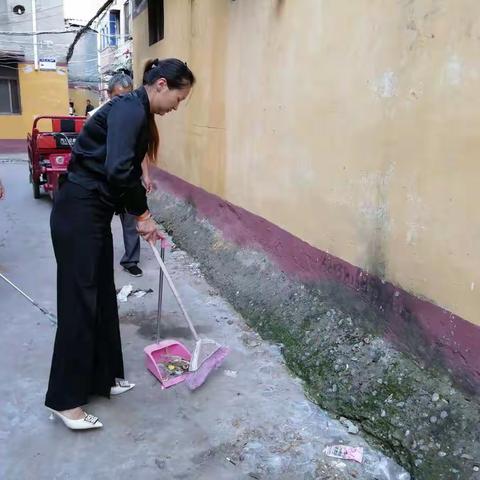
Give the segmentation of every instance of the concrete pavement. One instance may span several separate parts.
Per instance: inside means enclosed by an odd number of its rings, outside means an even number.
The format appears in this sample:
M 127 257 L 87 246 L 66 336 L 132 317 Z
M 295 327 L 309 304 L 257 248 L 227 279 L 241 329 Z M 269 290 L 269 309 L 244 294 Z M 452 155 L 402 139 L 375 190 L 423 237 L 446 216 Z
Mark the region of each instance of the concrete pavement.
M 225 301 L 206 283 L 197 265 L 184 252 L 177 250 L 167 254 L 167 264 L 189 311 L 200 331 L 230 346 L 233 354 L 199 391 L 191 393 L 182 385 L 164 391 L 143 366 L 143 348 L 154 340 L 158 273 L 153 256 L 143 243 L 141 261 L 144 277 L 132 278 L 116 264 L 116 288 L 129 283 L 135 288 L 152 288 L 155 293 L 120 304 L 121 327 L 127 378 L 138 385 L 131 391 L 114 399 L 93 398 L 86 409 L 99 417 L 105 426 L 99 431 L 71 432 L 58 421 L 51 421 L 43 405 L 55 331 L 48 319 L 0 279 L 0 364 L 3 380 L 0 385 L 0 478 L 9 480 L 94 479 L 222 479 L 326 479 L 405 480 L 410 478 L 401 468 L 372 448 L 358 435 L 349 434 L 346 428 L 306 399 L 300 382 L 288 374 L 278 348 L 263 341 Z M 46 196 L 34 201 L 28 181 L 28 170 L 24 156 L 0 156 L 0 176 L 6 188 L 6 199 L 0 202 L 0 271 L 48 310 L 55 312 L 55 264 L 49 233 L 50 200 Z M 172 296 L 167 291 L 162 336 L 176 338 L 192 346 L 191 338 Z M 363 464 L 332 459 L 323 454 L 324 447 L 338 442 L 365 448 L 366 460 Z M 120 222 L 116 218 L 113 223 L 116 263 L 123 253 Z

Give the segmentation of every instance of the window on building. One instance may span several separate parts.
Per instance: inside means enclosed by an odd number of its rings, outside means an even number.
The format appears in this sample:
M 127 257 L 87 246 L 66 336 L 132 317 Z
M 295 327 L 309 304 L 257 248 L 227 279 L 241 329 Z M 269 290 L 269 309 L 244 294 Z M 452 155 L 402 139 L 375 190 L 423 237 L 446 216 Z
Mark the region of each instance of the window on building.
M 18 73 L 18 64 L 14 63 L 9 63 L 0 65 L 0 114 L 17 114 L 21 113 Z
M 103 50 L 109 46 L 110 43 L 109 28 L 107 24 L 100 29 L 100 49 Z
M 116 10 L 109 11 L 109 36 L 110 34 L 109 41 L 109 46 L 118 46 L 118 40 L 120 33 L 120 11 Z
M 158 42 L 164 38 L 164 0 L 148 0 L 148 11 L 149 33 L 149 44 L 151 45 Z
M 130 29 L 131 18 L 130 7 L 130 3 L 131 2 L 127 1 L 124 4 L 124 14 L 125 30 L 124 35 L 128 36 L 129 34 L 130 36 L 131 27 Z

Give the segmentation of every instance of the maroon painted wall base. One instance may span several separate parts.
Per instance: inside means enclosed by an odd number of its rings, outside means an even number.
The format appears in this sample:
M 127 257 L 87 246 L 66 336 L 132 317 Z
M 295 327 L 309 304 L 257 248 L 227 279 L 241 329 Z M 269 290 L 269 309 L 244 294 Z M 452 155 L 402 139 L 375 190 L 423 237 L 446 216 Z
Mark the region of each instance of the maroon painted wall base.
M 0 154 L 8 154 L 27 153 L 27 145 L 26 140 L 0 140 Z

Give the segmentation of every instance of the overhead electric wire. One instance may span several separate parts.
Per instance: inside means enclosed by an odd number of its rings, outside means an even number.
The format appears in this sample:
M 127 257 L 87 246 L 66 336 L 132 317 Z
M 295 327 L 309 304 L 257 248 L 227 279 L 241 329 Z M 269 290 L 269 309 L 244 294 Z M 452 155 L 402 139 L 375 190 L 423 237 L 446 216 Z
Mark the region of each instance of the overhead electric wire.
M 24 36 L 45 35 L 52 35 L 61 34 L 74 33 L 78 33 L 79 30 L 64 30 L 62 31 L 48 31 L 26 32 L 20 32 L 4 31 L 0 31 L 0 35 L 13 36 Z

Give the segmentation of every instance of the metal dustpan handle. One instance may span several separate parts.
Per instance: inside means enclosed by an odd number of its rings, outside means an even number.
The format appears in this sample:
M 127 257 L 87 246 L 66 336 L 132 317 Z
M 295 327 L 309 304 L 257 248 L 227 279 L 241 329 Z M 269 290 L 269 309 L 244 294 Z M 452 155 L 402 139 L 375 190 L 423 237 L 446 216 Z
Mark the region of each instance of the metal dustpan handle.
M 157 330 L 156 343 L 159 344 L 160 334 L 160 327 L 162 311 L 163 295 L 163 281 L 164 275 L 162 270 L 160 268 L 159 275 L 158 305 L 157 314 Z M 161 243 L 160 255 L 162 260 L 165 261 L 165 246 L 163 240 Z
M 153 243 L 149 243 L 160 267 L 163 274 L 166 279 L 173 294 L 184 316 L 193 335 L 196 342 L 199 342 L 199 337 L 193 324 L 189 316 L 177 291 L 162 259 L 157 249 Z

